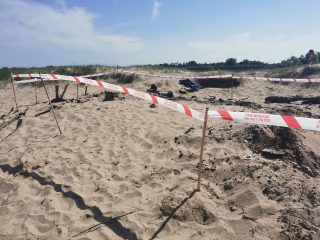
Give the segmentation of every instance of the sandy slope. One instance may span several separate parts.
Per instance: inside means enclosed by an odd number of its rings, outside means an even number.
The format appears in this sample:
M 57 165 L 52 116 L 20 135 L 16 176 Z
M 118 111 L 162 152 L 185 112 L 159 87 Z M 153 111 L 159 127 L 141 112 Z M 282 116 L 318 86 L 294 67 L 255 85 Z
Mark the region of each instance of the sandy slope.
M 36 113 L 48 108 L 43 90 L 39 89 L 40 104 L 34 105 L 34 87 L 18 87 L 17 92 L 20 109 L 29 108 L 21 126 L 16 130 L 16 121 L 0 131 L 0 233 L 1 239 L 149 239 L 155 237 L 162 239 L 289 239 L 320 239 L 320 196 L 319 177 L 309 176 L 293 159 L 266 159 L 249 147 L 244 138 L 248 125 L 217 121 L 210 121 L 204 157 L 204 176 L 201 193 L 193 193 L 196 186 L 196 166 L 198 162 L 202 127 L 201 122 L 161 107 L 151 108 L 147 102 L 120 94 L 114 101 L 102 102 L 103 96 L 82 98 L 83 103 L 57 103 L 61 107 L 56 111 L 63 135 L 59 135 L 52 114 L 48 113 L 35 117 Z M 263 109 L 256 110 L 240 106 L 228 105 L 216 105 L 211 108 L 261 112 L 275 111 L 288 105 L 263 104 L 264 97 L 271 95 L 318 95 L 318 89 L 306 89 L 296 85 L 285 86 L 264 82 L 245 81 L 233 92 L 236 99 L 247 98 L 262 105 Z M 211 96 L 227 99 L 230 93 L 229 89 L 207 89 L 185 95 L 186 100 L 175 100 L 185 103 L 195 109 L 203 111 L 206 105 L 200 102 Z M 144 91 L 155 82 L 161 91 L 172 90 L 177 97 L 180 87 L 175 80 L 143 79 L 127 86 Z M 303 136 L 300 143 L 318 156 L 320 133 L 293 131 Z M 11 88 L 0 89 L 0 114 L 5 115 L 13 105 Z M 314 115 L 320 115 L 319 106 L 296 106 L 292 104 L 294 111 L 307 111 Z M 75 86 L 67 91 L 67 99 L 75 98 Z M 244 154 L 251 154 L 254 158 L 250 161 L 243 160 Z M 99 88 L 89 87 L 89 93 L 100 93 Z M 49 86 L 50 93 L 53 97 L 53 86 Z M 85 89 L 80 88 L 81 96 Z

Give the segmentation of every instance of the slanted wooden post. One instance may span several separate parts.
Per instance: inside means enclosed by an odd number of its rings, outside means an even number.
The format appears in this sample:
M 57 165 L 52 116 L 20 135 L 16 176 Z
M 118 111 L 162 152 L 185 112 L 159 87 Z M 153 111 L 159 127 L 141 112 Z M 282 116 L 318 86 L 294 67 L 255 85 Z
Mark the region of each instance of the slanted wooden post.
M 85 95 L 87 95 L 87 86 L 85 86 Z
M 68 82 L 65 86 L 65 87 L 60 97 L 62 100 L 64 96 L 64 94 L 65 94 L 67 89 L 69 85 L 69 84 Z
M 18 108 L 18 104 L 17 103 L 15 89 L 14 84 L 14 80 L 11 72 L 11 80 L 12 86 L 14 97 L 15 102 L 16 106 L 17 112 L 19 112 Z
M 59 130 L 60 134 L 62 134 L 62 132 L 58 123 L 55 113 L 54 109 L 49 96 L 43 80 L 41 76 L 41 74 L 39 71 L 39 75 L 42 82 L 43 87 L 46 93 L 49 103 L 51 107 L 52 112 L 54 116 L 57 126 Z
M 208 108 L 207 107 L 205 111 L 204 122 L 202 135 L 202 139 L 200 153 L 200 159 L 198 165 L 198 180 L 197 191 L 200 192 L 201 173 L 202 171 L 203 155 L 204 146 L 205 142 L 205 134 L 207 126 L 208 110 Z

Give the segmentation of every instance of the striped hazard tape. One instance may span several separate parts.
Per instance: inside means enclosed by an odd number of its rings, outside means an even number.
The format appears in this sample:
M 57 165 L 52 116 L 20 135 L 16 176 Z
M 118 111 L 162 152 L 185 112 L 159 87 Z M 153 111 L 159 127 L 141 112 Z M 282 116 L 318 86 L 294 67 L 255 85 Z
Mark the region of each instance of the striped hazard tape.
M 219 119 L 251 124 L 259 124 L 277 126 L 299 129 L 304 129 L 309 130 L 320 131 L 320 119 L 316 119 L 299 117 L 282 115 L 278 115 L 259 113 L 237 112 L 233 112 L 221 110 L 208 110 L 208 117 L 212 119 Z M 198 111 L 194 110 L 183 104 L 178 103 L 133 89 L 96 80 L 88 79 L 83 77 L 48 74 L 41 74 L 41 76 L 45 80 L 55 81 L 58 80 L 63 80 L 76 82 L 77 84 L 82 83 L 100 87 L 105 89 L 123 93 L 157 104 L 199 120 L 204 121 L 204 115 Z M 40 77 L 40 74 L 17 74 L 12 76 L 15 78 L 35 78 Z M 34 79 L 30 80 L 19 81 L 16 83 L 26 83 L 40 81 L 40 79 Z
M 168 75 L 150 74 L 139 72 L 137 72 L 122 70 L 117 71 L 120 73 L 144 76 L 155 77 L 163 78 L 178 79 L 188 78 L 189 79 L 211 79 L 230 78 L 237 79 L 258 80 L 264 81 L 279 82 L 304 83 L 320 83 L 320 79 L 306 79 L 300 78 L 302 79 L 296 78 L 275 78 L 267 77 L 245 76 L 234 76 L 230 74 L 221 75 L 217 75 L 195 76 L 170 76 Z M 88 78 L 102 76 L 110 75 L 114 73 L 115 72 L 102 72 L 104 73 L 100 73 L 94 74 L 81 76 L 81 77 Z M 31 76 L 37 75 L 38 78 L 40 76 L 37 74 L 15 74 L 17 75 L 12 75 L 16 77 L 32 78 Z M 42 74 L 45 75 L 49 75 L 47 74 Z M 42 78 L 46 78 L 45 76 Z
M 232 78 L 236 79 L 240 79 L 257 80 L 267 81 L 278 82 L 284 82 L 301 83 L 320 83 L 320 79 L 307 79 L 289 78 L 275 78 L 265 77 L 247 76 L 233 76 Z
M 302 83 L 320 83 L 320 79 L 316 79 L 292 78 L 274 78 L 268 77 L 246 76 L 233 76 L 232 74 L 218 75 L 195 76 L 172 76 L 168 75 L 152 74 L 130 71 L 122 70 L 118 70 L 119 73 L 129 74 L 133 74 L 142 76 L 157 77 L 161 78 L 180 79 L 184 78 L 193 79 L 209 79 L 230 78 L 239 79 L 258 80 L 276 82 L 283 82 Z M 82 76 L 83 77 L 87 77 L 87 78 L 105 75 L 109 75 L 113 73 L 114 72 L 104 72 L 106 73 L 101 73 Z
M 122 70 L 117 70 L 118 73 L 134 75 L 150 77 L 166 78 L 173 79 L 180 79 L 184 78 L 193 79 L 208 79 L 227 78 L 231 78 L 232 76 L 231 74 L 227 75 L 215 75 L 197 76 L 172 76 L 168 75 L 152 74 L 147 73 L 130 71 Z M 106 75 L 110 75 L 116 73 L 116 72 L 103 72 L 105 73 L 100 73 L 88 75 L 81 76 L 87 78 L 101 76 Z

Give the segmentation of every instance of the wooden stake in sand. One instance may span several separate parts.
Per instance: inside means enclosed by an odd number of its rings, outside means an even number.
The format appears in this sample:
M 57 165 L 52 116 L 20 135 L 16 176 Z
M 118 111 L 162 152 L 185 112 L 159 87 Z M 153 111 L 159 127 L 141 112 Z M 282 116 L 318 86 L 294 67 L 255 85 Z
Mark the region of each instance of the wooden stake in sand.
M 87 95 L 87 86 L 85 86 L 85 91 L 84 95 Z
M 232 77 L 232 81 L 231 94 L 231 99 L 233 99 L 233 86 L 234 84 L 233 79 Z
M 60 98 L 59 93 L 59 85 L 55 85 L 55 93 L 56 97 L 54 98 L 59 99 Z
M 60 97 L 62 100 L 64 96 L 64 94 L 65 94 L 67 89 L 69 85 L 69 84 L 68 82 L 65 86 L 63 91 Z
M 49 103 L 51 107 L 52 112 L 54 116 L 57 126 L 59 130 L 60 134 L 62 134 L 62 132 L 58 123 L 55 113 L 53 106 L 50 99 L 46 88 L 42 77 L 41 78 L 41 74 L 39 71 L 39 75 L 42 82 L 42 84 L 46 93 Z
M 77 86 L 76 91 L 77 89 L 76 95 L 76 99 L 78 99 L 79 85 L 77 82 L 76 88 Z
M 17 111 L 19 112 L 18 108 L 18 104 L 17 103 L 15 90 L 13 77 L 11 72 L 11 80 L 13 92 L 16 106 Z
M 36 98 L 35 104 L 37 104 L 37 82 L 33 83 L 35 84 L 35 100 Z
M 205 111 L 204 121 L 202 137 L 201 147 L 200 154 L 200 159 L 198 165 L 198 181 L 197 190 L 199 193 L 200 189 L 201 173 L 202 169 L 203 155 L 204 146 L 205 142 L 205 134 L 207 126 L 208 109 L 207 107 Z

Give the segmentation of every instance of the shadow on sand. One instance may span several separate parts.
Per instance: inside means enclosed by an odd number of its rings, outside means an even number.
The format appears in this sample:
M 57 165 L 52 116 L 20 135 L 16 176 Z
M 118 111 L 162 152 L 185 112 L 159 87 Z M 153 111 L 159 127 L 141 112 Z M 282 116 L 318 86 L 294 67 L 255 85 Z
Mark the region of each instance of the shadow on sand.
M 93 217 L 99 224 L 91 227 L 73 236 L 76 237 L 89 232 L 96 230 L 103 225 L 107 227 L 112 230 L 115 234 L 124 239 L 134 240 L 138 239 L 137 238 L 136 234 L 129 229 L 125 228 L 118 220 L 122 217 L 132 213 L 132 212 L 124 214 L 115 218 L 109 217 L 104 216 L 100 209 L 96 206 L 91 206 L 87 205 L 83 198 L 75 192 L 71 191 L 64 191 L 61 184 L 58 184 L 51 180 L 46 179 L 35 172 L 29 172 L 23 168 L 23 164 L 22 163 L 14 167 L 7 164 L 0 165 L 0 169 L 4 172 L 8 172 L 8 174 L 15 175 L 19 174 L 26 178 L 31 178 L 35 180 L 41 184 L 41 185 L 45 185 L 52 186 L 55 191 L 61 193 L 65 197 L 73 200 L 78 208 L 82 210 L 88 210 L 92 211 Z

